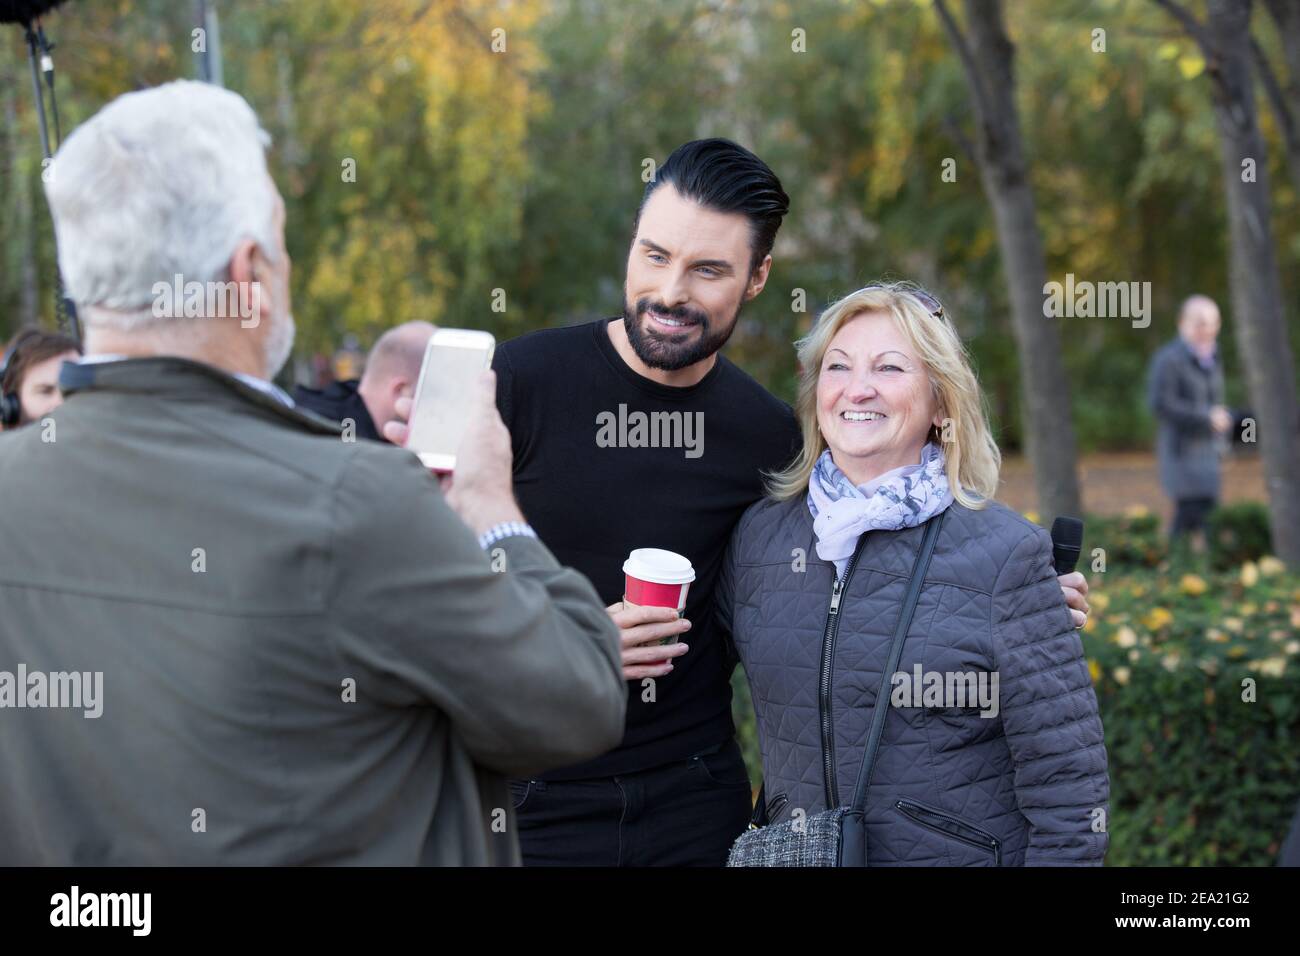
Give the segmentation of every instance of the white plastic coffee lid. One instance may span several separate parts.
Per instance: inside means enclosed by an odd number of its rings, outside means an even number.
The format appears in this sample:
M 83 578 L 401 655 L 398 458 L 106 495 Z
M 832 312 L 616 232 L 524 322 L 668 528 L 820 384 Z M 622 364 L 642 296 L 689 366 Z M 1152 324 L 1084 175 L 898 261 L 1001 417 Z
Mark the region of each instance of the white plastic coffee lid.
M 693 582 L 695 578 L 695 573 L 689 559 L 677 553 L 662 549 L 652 548 L 640 548 L 632 551 L 623 566 L 623 572 L 640 580 L 660 584 L 681 584 Z

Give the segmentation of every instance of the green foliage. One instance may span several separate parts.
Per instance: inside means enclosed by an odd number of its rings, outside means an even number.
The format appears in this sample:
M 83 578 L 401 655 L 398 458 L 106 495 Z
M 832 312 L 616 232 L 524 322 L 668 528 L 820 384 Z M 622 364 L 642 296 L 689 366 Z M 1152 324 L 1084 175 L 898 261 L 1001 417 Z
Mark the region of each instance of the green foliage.
M 1119 516 L 1090 516 L 1086 523 L 1086 534 L 1080 567 L 1090 566 L 1094 549 L 1103 548 L 1106 572 L 1113 574 L 1165 566 L 1172 559 L 1187 571 L 1211 568 L 1220 571 L 1236 568 L 1244 562 L 1257 560 L 1271 552 L 1271 538 L 1268 508 L 1259 502 L 1239 502 L 1218 507 L 1208 516 L 1206 530 L 1207 556 L 1192 555 L 1186 544 L 1172 550 L 1162 531 L 1159 517 L 1144 508 L 1134 508 Z
M 1264 505 L 1256 502 L 1242 502 L 1216 508 L 1208 518 L 1206 533 L 1212 565 L 1219 570 L 1235 567 L 1247 561 L 1256 560 L 1269 553 L 1271 548 L 1271 537 L 1268 508 Z
M 366 345 L 385 327 L 414 318 L 487 329 L 502 337 L 620 311 L 625 257 L 646 158 L 660 163 L 677 144 L 700 135 L 725 135 L 750 146 L 776 169 L 792 199 L 765 292 L 745 307 L 727 353 L 780 397 L 794 396 L 793 342 L 827 303 L 878 277 L 914 278 L 940 295 L 972 352 L 1003 448 L 1020 446 L 1019 374 L 994 226 L 968 142 L 973 121 L 962 71 L 930 5 L 907 0 L 848 3 L 841 0 L 665 0 L 652 4 L 565 0 L 372 0 L 221 0 L 225 82 L 249 100 L 272 135 L 271 169 L 285 198 L 299 352 L 332 351 L 349 332 Z M 1177 302 L 1194 290 L 1219 298 L 1230 330 L 1220 158 L 1204 68 L 1155 3 L 1110 2 L 1100 20 L 1092 5 L 1024 0 L 1007 19 L 1016 48 L 1017 94 L 1050 279 L 1150 282 L 1154 301 L 1149 329 L 1111 318 L 1060 320 L 1080 448 L 1144 448 L 1152 432 L 1141 389 L 1148 358 L 1172 333 Z M 46 20 L 57 45 L 59 100 L 66 132 L 120 93 L 193 73 L 192 4 L 163 0 L 107 0 L 66 6 Z M 20 31 L 0 31 L 0 161 L 7 196 L 0 209 L 0 336 L 37 317 L 53 320 L 54 260 Z M 1295 302 L 1300 268 L 1300 206 L 1284 167 L 1278 128 L 1264 108 L 1284 295 Z M 1233 334 L 1221 338 L 1232 405 L 1245 397 Z M 1277 40 L 1257 17 L 1261 45 L 1277 60 Z M 1090 36 L 1099 23 L 1107 26 L 1107 50 L 1093 53 Z M 507 30 L 507 52 L 489 49 L 495 28 Z M 356 182 L 342 181 L 339 164 L 356 160 Z M 491 312 L 492 291 L 506 292 L 506 312 Z M 807 311 L 791 308 L 801 289 Z
M 1093 615 L 1084 636 L 1105 729 L 1111 785 L 1109 865 L 1272 865 L 1300 797 L 1300 683 L 1295 678 L 1300 665 L 1300 578 L 1284 574 L 1279 563 L 1268 559 L 1233 572 L 1203 576 L 1176 570 L 1094 578 Z
M 1085 522 L 1085 536 L 1078 568 L 1086 573 L 1088 569 L 1101 570 L 1101 565 L 1094 566 L 1094 551 L 1099 548 L 1104 552 L 1105 571 L 1108 576 L 1133 570 L 1154 568 L 1167 558 L 1167 543 L 1161 531 L 1159 516 L 1143 508 L 1134 508 L 1120 516 L 1090 515 Z
M 762 764 L 760 744 L 750 690 L 742 668 L 737 667 L 732 676 L 733 708 L 733 719 L 736 725 L 738 738 L 753 788 L 756 792 L 762 783 Z

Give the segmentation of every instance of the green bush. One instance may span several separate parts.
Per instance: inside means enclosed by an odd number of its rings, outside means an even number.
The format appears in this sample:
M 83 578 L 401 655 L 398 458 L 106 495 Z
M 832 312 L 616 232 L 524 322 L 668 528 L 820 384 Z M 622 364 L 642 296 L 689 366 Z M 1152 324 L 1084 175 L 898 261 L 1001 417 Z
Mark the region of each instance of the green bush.
M 737 665 L 732 678 L 733 700 L 733 715 L 742 752 L 749 774 L 752 788 L 756 793 L 761 784 L 762 773 L 761 756 L 755 717 L 748 685 L 743 669 Z
M 1184 570 L 1093 578 L 1093 616 L 1083 636 L 1105 729 L 1111 784 L 1110 865 L 1272 865 L 1300 797 L 1300 643 L 1300 578 L 1285 573 L 1277 559 L 1267 558 L 1233 571 L 1202 576 Z
M 1271 538 L 1268 508 L 1264 505 L 1256 502 L 1243 502 L 1216 508 L 1207 519 L 1207 539 L 1211 562 L 1216 569 L 1221 570 L 1239 566 L 1244 562 L 1257 560 L 1271 551 Z
M 1121 516 L 1090 516 L 1086 518 L 1083 547 L 1078 567 L 1086 573 L 1093 565 L 1093 549 L 1102 548 L 1105 553 L 1105 569 L 1108 574 L 1128 570 L 1154 568 L 1167 558 L 1167 543 L 1161 531 L 1159 517 L 1144 508 L 1133 508 Z

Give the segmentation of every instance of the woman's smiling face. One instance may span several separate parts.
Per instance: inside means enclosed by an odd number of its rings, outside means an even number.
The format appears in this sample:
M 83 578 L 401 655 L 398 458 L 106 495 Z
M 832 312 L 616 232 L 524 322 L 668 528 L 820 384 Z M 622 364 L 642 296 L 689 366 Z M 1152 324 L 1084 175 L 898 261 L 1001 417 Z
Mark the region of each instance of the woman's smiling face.
M 832 339 L 821 364 L 817 387 L 818 423 L 836 464 L 856 486 L 894 468 L 918 463 L 931 426 L 941 424 L 940 412 L 926 369 L 889 314 L 882 311 L 863 312 L 844 323 Z

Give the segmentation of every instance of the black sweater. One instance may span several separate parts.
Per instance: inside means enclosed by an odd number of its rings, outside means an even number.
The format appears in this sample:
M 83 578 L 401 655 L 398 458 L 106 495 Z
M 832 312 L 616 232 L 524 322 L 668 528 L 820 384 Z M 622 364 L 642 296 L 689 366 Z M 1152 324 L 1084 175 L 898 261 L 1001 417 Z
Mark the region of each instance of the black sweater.
M 546 774 L 547 779 L 576 779 L 635 772 L 680 759 L 732 737 L 730 674 L 733 665 L 713 622 L 713 588 L 732 529 L 746 508 L 763 495 L 761 471 L 784 467 L 798 450 L 801 438 L 792 410 L 721 354 L 708 374 L 693 387 L 668 387 L 637 374 L 618 354 L 602 321 L 530 333 L 500 345 L 494 356 L 499 408 L 513 439 L 515 490 L 524 515 L 560 562 L 587 575 L 606 605 L 623 599 L 623 563 L 632 548 L 659 547 L 687 556 L 697 575 L 689 591 L 685 615 L 694 625 L 682 638 L 690 647 L 668 675 L 654 679 L 653 699 L 641 680 L 629 682 L 627 722 L 622 746 L 598 759 Z

